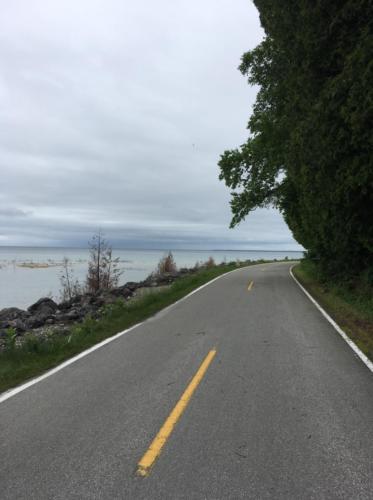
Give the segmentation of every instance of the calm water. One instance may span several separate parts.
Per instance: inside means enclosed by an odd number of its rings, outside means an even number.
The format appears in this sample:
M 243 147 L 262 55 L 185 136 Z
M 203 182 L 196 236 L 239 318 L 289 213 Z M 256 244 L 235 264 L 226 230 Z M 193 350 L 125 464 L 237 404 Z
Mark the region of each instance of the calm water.
M 54 248 L 0 247 L 0 309 L 13 306 L 26 308 L 41 297 L 48 295 L 55 299 L 59 299 L 61 264 L 63 257 L 68 257 L 72 263 L 75 277 L 83 282 L 86 274 L 89 255 L 88 249 Z M 244 260 L 268 259 L 297 258 L 302 257 L 302 252 L 282 251 L 240 251 L 236 250 L 224 251 L 194 251 L 174 250 L 173 255 L 178 267 L 193 267 L 197 261 L 206 261 L 211 255 L 217 263 L 239 259 Z M 121 284 L 130 281 L 140 281 L 147 277 L 156 267 L 161 257 L 166 253 L 162 250 L 113 250 L 114 257 L 120 257 L 120 266 L 123 271 L 121 278 Z M 49 264 L 51 267 L 33 269 L 19 266 L 28 263 L 43 264 Z

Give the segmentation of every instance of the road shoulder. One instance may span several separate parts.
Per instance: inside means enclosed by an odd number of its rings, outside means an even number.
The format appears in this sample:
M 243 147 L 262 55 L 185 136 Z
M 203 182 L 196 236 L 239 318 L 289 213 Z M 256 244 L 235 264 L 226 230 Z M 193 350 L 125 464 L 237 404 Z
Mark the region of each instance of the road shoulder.
M 290 273 L 292 277 L 303 291 L 319 310 L 321 313 L 334 328 L 344 339 L 369 369 L 373 372 L 373 322 L 367 317 L 361 313 L 349 303 L 336 295 L 333 291 L 325 289 L 321 283 L 303 271 L 299 265 L 291 266 Z

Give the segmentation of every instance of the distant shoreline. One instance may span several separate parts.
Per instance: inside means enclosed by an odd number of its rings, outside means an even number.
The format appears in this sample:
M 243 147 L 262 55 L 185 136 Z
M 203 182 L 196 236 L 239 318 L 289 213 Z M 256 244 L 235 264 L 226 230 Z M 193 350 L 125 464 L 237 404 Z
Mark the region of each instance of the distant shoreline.
M 0 290 L 0 308 L 10 307 L 14 306 L 23 308 L 34 302 L 41 296 L 48 295 L 54 298 L 58 298 L 60 293 L 60 274 L 64 257 L 68 258 L 73 268 L 76 280 L 84 281 L 87 273 L 87 263 L 89 259 L 89 249 L 84 249 L 61 247 L 46 247 L 0 246 L 0 276 L 3 284 Z M 290 259 L 299 259 L 303 257 L 303 252 L 274 250 L 259 251 L 255 250 L 246 251 L 242 250 L 185 250 L 178 250 L 172 251 L 178 268 L 187 267 L 192 267 L 197 263 L 206 261 L 210 256 L 218 263 L 230 261 L 254 261 L 259 259 L 272 260 L 280 260 L 286 257 Z M 127 281 L 142 281 L 155 269 L 160 259 L 165 254 L 167 250 L 144 250 L 114 249 L 113 256 L 120 259 L 120 266 L 124 272 L 121 278 L 121 284 Z
M 306 250 L 301 249 L 299 250 L 277 249 L 263 249 L 259 248 L 251 249 L 219 249 L 215 248 L 209 249 L 202 249 L 194 248 L 190 249 L 178 248 L 134 248 L 114 247 L 113 245 L 113 251 L 150 251 L 165 252 L 169 251 L 174 252 L 268 252 L 266 253 L 275 252 L 298 253 L 302 253 Z M 89 247 L 63 246 L 34 246 L 12 245 L 0 245 L 0 249 L 40 249 L 63 250 L 88 250 L 89 252 Z

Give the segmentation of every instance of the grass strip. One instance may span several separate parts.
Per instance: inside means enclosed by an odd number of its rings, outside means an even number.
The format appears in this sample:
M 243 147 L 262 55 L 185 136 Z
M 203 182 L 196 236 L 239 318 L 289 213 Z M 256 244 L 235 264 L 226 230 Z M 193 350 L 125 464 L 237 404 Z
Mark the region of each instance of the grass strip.
M 141 321 L 145 320 L 164 308 L 180 299 L 195 289 L 216 277 L 237 268 L 236 262 L 212 267 L 178 279 L 169 287 L 156 293 L 147 293 L 140 297 L 127 302 L 120 300 L 103 308 L 102 316 L 97 320 L 88 317 L 82 322 L 71 327 L 70 334 L 61 336 L 55 335 L 47 339 L 41 339 L 30 334 L 26 334 L 24 343 L 20 346 L 9 349 L 0 353 L 0 393 L 42 373 L 101 341 L 118 333 Z M 244 266 L 267 262 L 263 260 L 245 263 Z
M 319 273 L 316 265 L 308 260 L 304 260 L 293 268 L 293 273 L 300 282 L 307 290 L 320 304 L 345 332 L 351 339 L 370 360 L 373 360 L 373 295 L 366 290 L 359 290 L 359 288 L 351 288 L 350 284 L 346 283 L 336 283 L 324 280 Z

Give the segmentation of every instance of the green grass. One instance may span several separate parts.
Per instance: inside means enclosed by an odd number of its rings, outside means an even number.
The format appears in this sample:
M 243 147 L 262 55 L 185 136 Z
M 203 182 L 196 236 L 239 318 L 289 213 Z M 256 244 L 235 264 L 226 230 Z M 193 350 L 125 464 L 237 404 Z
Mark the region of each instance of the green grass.
M 360 349 L 366 354 L 369 359 L 373 360 L 373 296 L 372 289 L 363 284 L 360 287 L 357 282 L 353 284 L 350 282 L 334 282 L 329 280 L 325 280 L 319 272 L 317 266 L 309 260 L 304 260 L 294 267 L 293 271 L 296 277 L 311 294 L 324 308 Z
M 0 392 L 10 388 L 55 366 L 97 343 L 153 315 L 157 312 L 176 301 L 203 284 L 222 274 L 237 268 L 236 263 L 230 263 L 202 270 L 195 274 L 180 278 L 169 287 L 156 293 L 148 293 L 139 298 L 126 302 L 120 300 L 116 303 L 105 307 L 103 315 L 98 321 L 88 317 L 84 322 L 72 327 L 69 335 L 51 337 L 47 340 L 40 340 L 30 334 L 26 335 L 24 344 L 19 347 L 11 347 L 0 354 Z M 249 264 L 263 263 L 266 261 L 257 261 Z

